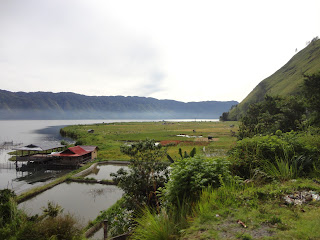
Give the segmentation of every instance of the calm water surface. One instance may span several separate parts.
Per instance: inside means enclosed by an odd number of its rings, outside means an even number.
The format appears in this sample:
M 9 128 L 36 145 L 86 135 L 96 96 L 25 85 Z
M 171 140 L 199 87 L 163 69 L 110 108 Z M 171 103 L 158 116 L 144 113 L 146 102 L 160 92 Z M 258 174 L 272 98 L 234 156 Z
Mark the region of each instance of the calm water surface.
M 110 173 L 115 173 L 121 168 L 125 169 L 123 170 L 128 170 L 128 167 L 123 165 L 109 164 L 106 164 L 102 165 L 98 165 L 96 169 L 90 174 L 85 177 L 90 178 L 94 178 L 98 180 L 112 180 L 112 178 L 110 175 Z
M 59 204 L 64 209 L 64 213 L 68 212 L 75 215 L 85 226 L 89 220 L 94 220 L 99 215 L 100 211 L 104 210 L 108 208 L 121 198 L 123 191 L 117 187 L 113 186 L 98 184 L 70 183 L 63 183 L 42 193 L 31 199 L 18 205 L 23 208 L 31 215 L 43 213 L 41 207 L 45 207 L 49 201 Z
M 57 142 L 57 143 L 66 138 L 62 138 L 59 133 L 60 128 L 68 125 L 81 124 L 87 124 L 107 122 L 103 120 L 12 120 L 8 121 L 0 120 L 0 146 L 5 142 L 9 142 L 13 141 L 13 145 L 20 144 L 26 145 L 31 143 L 48 142 Z M 58 176 L 65 174 L 68 171 L 59 171 L 31 170 L 26 172 L 16 171 L 10 164 L 9 158 L 11 157 L 8 153 L 12 151 L 13 146 L 7 146 L 4 148 L 0 148 L 0 189 L 7 188 L 13 189 L 18 194 L 33 187 L 42 185 L 47 182 Z

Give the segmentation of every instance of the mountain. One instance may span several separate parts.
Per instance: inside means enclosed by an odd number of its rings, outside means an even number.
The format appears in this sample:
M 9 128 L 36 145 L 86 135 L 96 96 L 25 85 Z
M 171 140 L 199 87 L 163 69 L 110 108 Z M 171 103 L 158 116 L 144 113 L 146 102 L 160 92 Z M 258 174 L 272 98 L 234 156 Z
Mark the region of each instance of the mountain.
M 88 96 L 67 92 L 58 93 L 46 92 L 33 92 L 29 93 L 23 92 L 12 92 L 4 90 L 0 90 L 0 119 L 160 119 L 189 118 L 193 119 L 198 118 L 218 118 L 223 112 L 228 110 L 233 105 L 239 102 L 233 101 L 220 102 L 216 101 L 192 102 L 187 103 L 171 100 L 160 100 L 153 98 L 140 97 L 108 96 Z
M 320 41 L 318 38 L 314 38 L 309 45 L 299 52 L 292 57 L 286 64 L 273 74 L 259 83 L 249 94 L 238 106 L 231 109 L 229 113 L 228 120 L 238 120 L 246 111 L 251 103 L 259 102 L 263 100 L 266 94 L 273 96 L 279 95 L 280 96 L 296 95 L 301 93 L 301 87 L 303 83 L 304 74 L 312 74 L 320 72 Z

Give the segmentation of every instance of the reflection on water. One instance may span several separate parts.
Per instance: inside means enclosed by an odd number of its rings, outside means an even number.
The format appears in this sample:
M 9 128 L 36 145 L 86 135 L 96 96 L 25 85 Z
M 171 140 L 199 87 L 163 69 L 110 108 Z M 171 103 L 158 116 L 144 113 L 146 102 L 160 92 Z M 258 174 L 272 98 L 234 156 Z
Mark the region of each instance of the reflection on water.
M 94 219 L 99 215 L 100 211 L 105 210 L 115 203 L 119 199 L 120 199 L 123 193 L 123 191 L 118 188 L 119 187 L 99 184 L 68 183 L 63 183 L 42 193 L 31 199 L 19 205 L 20 208 L 24 208 L 28 213 L 32 215 L 37 214 L 41 214 L 42 212 L 41 208 L 46 206 L 48 201 L 52 201 L 57 204 L 64 208 L 64 213 L 69 212 L 77 217 L 85 224 L 90 220 Z
M 0 189 L 8 188 L 14 190 L 18 194 L 19 194 L 33 187 L 40 186 L 45 184 L 51 181 L 55 178 L 63 175 L 69 172 L 71 170 L 47 170 L 43 169 L 24 171 L 16 171 L 16 169 L 0 169 L 0 174 L 1 178 L 0 185 Z
M 90 178 L 94 178 L 98 180 L 112 180 L 112 178 L 110 175 L 110 173 L 115 173 L 121 168 L 128 170 L 128 166 L 112 164 L 105 164 L 103 165 L 98 165 L 96 169 L 90 174 L 85 177 Z

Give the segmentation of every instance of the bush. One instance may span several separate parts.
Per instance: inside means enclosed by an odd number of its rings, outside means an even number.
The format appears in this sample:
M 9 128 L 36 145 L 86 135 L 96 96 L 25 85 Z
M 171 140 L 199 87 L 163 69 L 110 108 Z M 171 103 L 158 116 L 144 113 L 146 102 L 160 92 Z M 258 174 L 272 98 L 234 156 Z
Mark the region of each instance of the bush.
M 106 210 L 101 212 L 99 216 L 92 222 L 88 226 L 91 227 L 95 224 L 102 221 L 107 220 L 108 224 L 108 237 L 112 237 L 123 234 L 130 231 L 131 230 L 131 226 L 133 222 L 132 217 L 132 212 L 127 210 L 125 206 L 124 198 L 121 198 L 114 204 L 111 207 Z
M 129 146 L 126 145 L 121 148 L 121 152 L 131 157 L 128 171 L 126 171 L 122 168 L 117 171 L 117 173 L 112 173 L 111 175 L 119 187 L 125 192 L 124 196 L 126 209 L 135 211 L 146 205 L 152 208 L 158 206 L 159 204 L 156 192 L 159 187 L 164 187 L 165 182 L 168 180 L 168 162 L 163 161 L 167 155 L 166 151 L 162 149 L 161 145 L 156 145 L 154 140 L 148 140 L 133 144 Z
M 301 157 L 307 159 L 313 159 L 314 164 L 318 164 L 318 159 L 320 138 L 317 136 L 307 136 L 303 133 L 290 132 L 288 133 L 284 133 L 279 136 L 275 135 L 257 136 L 250 138 L 246 138 L 237 142 L 236 146 L 228 153 L 232 162 L 232 166 L 231 168 L 234 174 L 247 178 L 252 176 L 253 170 L 258 168 L 262 169 L 266 163 L 271 164 L 276 163 L 276 159 L 293 159 L 296 157 Z
M 201 191 L 205 188 L 209 186 L 216 188 L 221 185 L 221 180 L 226 181 L 231 177 L 229 169 L 229 162 L 222 158 L 218 159 L 205 158 L 203 157 L 197 156 L 193 158 L 185 158 L 175 161 L 171 166 L 172 168 L 169 182 L 165 186 L 165 187 L 162 191 L 163 200 L 167 201 L 169 204 L 176 205 L 180 203 L 183 203 L 185 199 L 192 201 L 197 200 Z
M 82 228 L 79 224 L 77 220 L 70 214 L 65 214 L 67 215 L 63 215 L 55 217 L 48 217 L 42 220 L 38 219 L 34 221 L 29 221 L 23 229 L 17 235 L 17 240 L 29 239 L 38 240 L 47 239 L 66 240 L 70 240 L 83 239 L 82 232 L 81 233 Z

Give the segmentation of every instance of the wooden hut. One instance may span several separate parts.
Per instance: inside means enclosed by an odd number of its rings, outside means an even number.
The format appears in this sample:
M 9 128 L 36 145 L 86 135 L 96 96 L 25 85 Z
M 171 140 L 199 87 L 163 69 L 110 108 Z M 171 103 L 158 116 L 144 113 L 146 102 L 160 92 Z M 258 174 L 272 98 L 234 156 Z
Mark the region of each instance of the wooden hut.
M 62 152 L 53 154 L 53 156 L 57 157 L 54 162 L 57 165 L 61 165 L 76 166 L 80 164 L 84 163 L 96 158 L 97 156 L 97 147 L 95 146 L 74 146 L 76 147 L 71 147 L 67 149 Z

